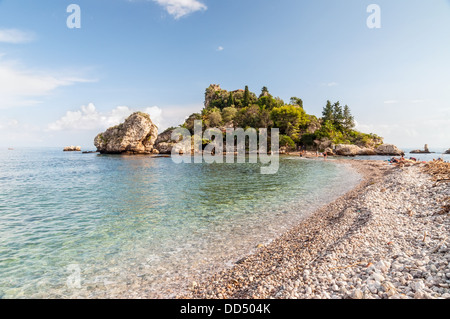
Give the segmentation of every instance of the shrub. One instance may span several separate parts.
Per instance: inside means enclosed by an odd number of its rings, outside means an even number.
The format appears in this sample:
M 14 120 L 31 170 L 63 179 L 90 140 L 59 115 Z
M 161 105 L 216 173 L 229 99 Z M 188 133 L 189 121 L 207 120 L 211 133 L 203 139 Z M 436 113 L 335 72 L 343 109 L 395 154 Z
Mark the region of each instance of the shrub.
M 281 135 L 280 138 L 280 145 L 281 147 L 285 147 L 289 149 L 290 150 L 294 150 L 296 148 L 296 144 L 295 143 L 289 136 L 285 135 Z

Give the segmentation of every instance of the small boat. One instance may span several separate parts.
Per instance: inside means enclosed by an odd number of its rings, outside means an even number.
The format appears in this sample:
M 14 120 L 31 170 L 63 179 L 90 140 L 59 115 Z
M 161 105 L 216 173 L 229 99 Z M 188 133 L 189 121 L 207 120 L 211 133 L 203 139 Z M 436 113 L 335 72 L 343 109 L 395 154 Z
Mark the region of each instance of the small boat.
M 14 148 L 8 148 L 8 150 L 14 150 Z

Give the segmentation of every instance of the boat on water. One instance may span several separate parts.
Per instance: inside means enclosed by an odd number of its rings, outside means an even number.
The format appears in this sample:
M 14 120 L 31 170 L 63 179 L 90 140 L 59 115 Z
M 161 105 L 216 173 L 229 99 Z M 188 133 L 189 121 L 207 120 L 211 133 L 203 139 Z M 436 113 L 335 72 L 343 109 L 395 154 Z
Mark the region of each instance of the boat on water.
M 8 150 L 14 150 L 14 148 L 8 148 Z

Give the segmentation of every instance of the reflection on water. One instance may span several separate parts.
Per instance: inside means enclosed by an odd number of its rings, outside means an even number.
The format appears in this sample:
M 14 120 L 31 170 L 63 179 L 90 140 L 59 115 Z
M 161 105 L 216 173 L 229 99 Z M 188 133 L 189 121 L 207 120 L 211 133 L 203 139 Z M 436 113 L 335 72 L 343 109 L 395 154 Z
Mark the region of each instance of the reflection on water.
M 344 166 L 329 162 L 303 160 L 287 157 L 281 159 L 279 172 L 275 175 L 261 175 L 259 164 L 175 164 L 168 158 L 155 159 L 150 157 L 104 156 L 93 154 L 65 153 L 55 150 L 29 150 L 0 151 L 0 297 L 7 298 L 31 297 L 43 298 L 54 297 L 156 297 L 167 296 L 167 291 L 180 289 L 183 280 L 194 274 L 215 270 L 224 265 L 229 265 L 253 249 L 257 244 L 266 242 L 293 225 L 315 208 L 352 188 L 359 180 L 359 176 Z M 67 285 L 67 278 L 72 275 L 69 265 L 79 265 L 81 289 L 70 289 Z

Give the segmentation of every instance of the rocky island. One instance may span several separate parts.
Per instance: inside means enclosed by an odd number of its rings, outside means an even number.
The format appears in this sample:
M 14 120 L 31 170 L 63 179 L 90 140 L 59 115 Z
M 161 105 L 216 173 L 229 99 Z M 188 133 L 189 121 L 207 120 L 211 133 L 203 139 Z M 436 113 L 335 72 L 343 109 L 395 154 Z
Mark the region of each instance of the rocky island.
M 158 136 L 158 129 L 156 125 L 155 126 L 147 113 L 137 112 L 129 116 L 122 124 L 109 128 L 104 132 L 97 135 L 94 141 L 97 151 L 103 154 L 125 154 L 129 155 L 144 154 L 153 154 L 157 152 L 154 147 L 155 142 Z
M 429 154 L 433 153 L 429 151 L 428 144 L 425 144 L 424 149 L 425 150 L 414 150 L 409 153 L 413 154 Z
M 81 147 L 79 146 L 68 146 L 64 148 L 63 151 L 66 152 L 79 152 L 81 151 Z
M 400 156 L 406 154 L 393 144 L 384 144 L 383 139 L 375 134 L 366 134 L 354 130 L 355 122 L 348 106 L 341 106 L 339 101 L 334 103 L 327 101 L 326 105 L 323 110 L 321 118 L 307 114 L 304 108 L 302 99 L 295 97 L 291 97 L 289 103 L 285 103 L 281 98 L 272 96 L 267 87 L 263 87 L 259 95 L 252 92 L 248 88 L 231 91 L 224 90 L 217 84 L 211 84 L 205 91 L 204 109 L 199 113 L 192 114 L 181 126 L 194 134 L 194 120 L 202 120 L 204 129 L 211 128 L 218 128 L 225 132 L 227 128 L 280 128 L 280 152 L 285 153 L 298 150 L 306 150 L 318 152 L 326 152 L 330 155 L 351 156 L 371 155 Z M 170 140 L 171 132 L 176 128 L 171 128 L 158 138 L 159 152 L 169 154 L 175 142 Z M 224 151 L 227 145 L 224 140 Z
M 203 122 L 203 130 L 210 128 L 218 128 L 224 132 L 229 128 L 280 128 L 280 154 L 301 150 L 319 152 L 325 152 L 329 155 L 348 156 L 382 155 L 387 156 L 400 156 L 406 154 L 393 144 L 384 144 L 383 138 L 373 134 L 362 133 L 354 129 L 355 122 L 348 106 L 342 107 L 339 101 L 334 103 L 327 101 L 320 118 L 306 113 L 303 106 L 303 102 L 300 98 L 292 97 L 289 103 L 285 103 L 281 98 L 271 96 L 267 87 L 263 87 L 259 96 L 249 91 L 248 87 L 232 91 L 223 90 L 218 84 L 211 84 L 206 90 L 205 95 L 204 108 L 201 112 L 190 115 L 180 127 L 187 129 L 193 136 L 194 132 L 194 121 L 199 120 Z M 135 112 L 125 122 L 97 135 L 94 142 L 98 152 L 105 154 L 171 154 L 173 147 L 178 143 L 171 138 L 175 127 L 169 128 L 158 136 L 158 128 L 153 123 L 149 115 L 141 112 Z M 226 151 L 226 142 L 224 138 L 224 151 Z M 187 153 L 189 149 L 179 151 Z M 202 141 L 206 144 L 211 141 Z M 191 152 L 197 151 L 191 148 Z

